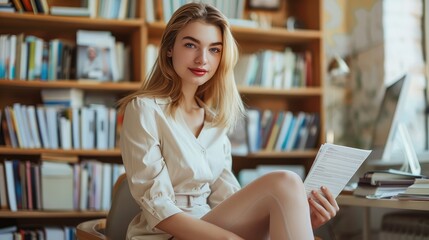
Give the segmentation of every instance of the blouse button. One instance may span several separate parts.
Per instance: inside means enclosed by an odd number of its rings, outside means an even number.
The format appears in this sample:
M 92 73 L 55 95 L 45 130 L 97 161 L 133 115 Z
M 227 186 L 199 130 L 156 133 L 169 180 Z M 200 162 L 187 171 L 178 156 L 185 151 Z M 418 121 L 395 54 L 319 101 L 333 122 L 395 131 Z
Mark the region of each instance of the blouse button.
M 205 151 L 207 150 L 203 149 L 201 150 L 202 154 L 205 154 L 207 152 Z

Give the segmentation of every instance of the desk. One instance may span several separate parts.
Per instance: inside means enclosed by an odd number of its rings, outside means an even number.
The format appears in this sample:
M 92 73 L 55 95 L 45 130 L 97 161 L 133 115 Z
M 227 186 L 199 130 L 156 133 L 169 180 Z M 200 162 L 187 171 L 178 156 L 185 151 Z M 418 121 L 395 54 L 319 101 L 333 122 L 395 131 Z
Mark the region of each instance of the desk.
M 376 200 L 363 198 L 361 197 L 357 197 L 350 195 L 339 195 L 336 200 L 339 205 L 346 206 L 351 206 L 364 207 L 363 228 L 363 240 L 370 240 L 370 208 L 374 207 L 379 208 L 401 209 L 404 210 L 412 210 L 429 211 L 429 203 L 426 201 L 401 201 L 394 199 L 378 199 Z

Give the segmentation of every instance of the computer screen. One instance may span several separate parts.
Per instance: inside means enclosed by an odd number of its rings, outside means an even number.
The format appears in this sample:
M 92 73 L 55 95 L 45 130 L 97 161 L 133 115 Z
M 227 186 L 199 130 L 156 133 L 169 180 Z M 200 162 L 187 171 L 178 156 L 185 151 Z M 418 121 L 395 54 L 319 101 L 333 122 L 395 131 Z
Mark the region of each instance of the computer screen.
M 404 111 L 402 110 L 405 106 L 405 101 L 409 86 L 409 81 L 406 74 L 388 86 L 386 88 L 378 113 L 373 130 L 372 141 L 372 148 L 373 152 L 370 157 L 371 159 L 384 160 L 389 160 L 392 150 L 393 141 L 397 130 L 398 124 L 402 122 Z

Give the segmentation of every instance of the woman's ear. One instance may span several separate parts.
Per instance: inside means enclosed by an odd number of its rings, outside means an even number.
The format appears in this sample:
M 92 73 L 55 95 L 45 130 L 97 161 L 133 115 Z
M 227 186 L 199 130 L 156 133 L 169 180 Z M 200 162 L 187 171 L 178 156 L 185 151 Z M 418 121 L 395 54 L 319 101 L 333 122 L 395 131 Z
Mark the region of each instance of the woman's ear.
M 167 57 L 172 57 L 172 51 L 170 48 L 167 52 Z

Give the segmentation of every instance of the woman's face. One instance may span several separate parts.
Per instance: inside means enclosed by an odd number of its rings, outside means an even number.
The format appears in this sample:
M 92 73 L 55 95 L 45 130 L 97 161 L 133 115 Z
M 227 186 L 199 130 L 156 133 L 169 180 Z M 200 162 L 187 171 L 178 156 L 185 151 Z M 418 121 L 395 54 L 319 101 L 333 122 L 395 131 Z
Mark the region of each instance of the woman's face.
M 168 56 L 172 57 L 172 61 L 174 69 L 182 81 L 182 86 L 193 85 L 197 87 L 208 81 L 215 74 L 220 62 L 222 54 L 222 34 L 220 28 L 216 26 L 199 21 L 195 21 L 190 23 L 178 33 L 173 48 L 168 52 Z

